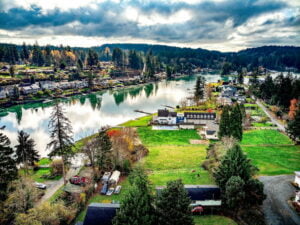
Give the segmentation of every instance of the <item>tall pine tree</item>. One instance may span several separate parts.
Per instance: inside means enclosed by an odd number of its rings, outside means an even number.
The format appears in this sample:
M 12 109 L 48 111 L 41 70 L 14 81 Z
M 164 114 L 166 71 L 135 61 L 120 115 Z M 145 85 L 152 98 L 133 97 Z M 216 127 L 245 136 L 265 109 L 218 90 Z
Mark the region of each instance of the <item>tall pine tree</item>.
M 68 118 L 64 115 L 64 111 L 62 105 L 58 104 L 57 102 L 54 106 L 50 119 L 48 127 L 49 127 L 50 131 L 50 136 L 51 140 L 49 144 L 47 146 L 51 151 L 49 155 L 51 157 L 55 156 L 59 156 L 62 157 L 63 166 L 63 170 L 64 184 L 68 183 L 67 182 L 66 177 L 66 162 L 67 164 L 69 158 L 74 154 L 72 150 L 73 144 L 74 146 L 73 142 L 72 133 L 73 135 L 71 123 Z
M 23 165 L 25 168 L 26 173 L 28 173 L 28 166 L 33 164 L 38 161 L 40 156 L 35 148 L 35 144 L 33 139 L 30 138 L 29 134 L 23 131 L 19 131 L 21 132 L 18 132 L 18 145 L 15 146 L 16 152 L 16 159 L 17 163 L 23 163 Z
M 13 150 L 10 146 L 10 141 L 8 137 L 1 132 L 0 133 L 0 200 L 4 200 L 6 197 L 6 190 L 9 183 L 17 178 L 18 174 L 18 171 L 16 166 L 16 162 L 13 157 Z
M 225 105 L 222 110 L 221 118 L 220 120 L 219 131 L 218 135 L 220 139 L 223 137 L 232 135 L 231 134 L 230 125 L 230 107 L 226 105 Z
M 121 203 L 121 206 L 117 213 L 117 214 L 113 221 L 113 225 L 142 225 L 140 224 L 147 225 L 157 225 L 154 221 L 155 211 L 152 203 L 153 199 L 150 193 L 150 190 L 146 174 L 141 168 L 138 168 L 133 171 L 132 175 L 130 175 L 129 179 L 131 182 L 131 187 Z
M 194 224 L 190 207 L 191 201 L 187 194 L 187 192 L 184 188 L 184 186 L 181 180 L 177 180 L 173 181 L 169 181 L 166 188 L 161 191 L 158 195 L 156 202 L 157 225 L 190 225 Z
M 235 138 L 240 141 L 242 140 L 243 130 L 243 125 L 242 127 L 243 121 L 243 117 L 239 104 L 235 104 L 232 109 L 232 110 L 230 114 L 230 136 L 234 137 Z
M 294 117 L 294 119 L 288 122 L 287 131 L 289 135 L 292 139 L 292 140 L 296 141 L 300 141 L 300 106 L 299 106 Z
M 99 148 L 97 152 L 96 159 L 98 165 L 101 170 L 112 168 L 112 161 L 111 157 L 112 151 L 112 144 L 110 139 L 107 133 L 107 127 L 104 127 L 100 129 L 100 130 L 97 138 L 99 142 Z

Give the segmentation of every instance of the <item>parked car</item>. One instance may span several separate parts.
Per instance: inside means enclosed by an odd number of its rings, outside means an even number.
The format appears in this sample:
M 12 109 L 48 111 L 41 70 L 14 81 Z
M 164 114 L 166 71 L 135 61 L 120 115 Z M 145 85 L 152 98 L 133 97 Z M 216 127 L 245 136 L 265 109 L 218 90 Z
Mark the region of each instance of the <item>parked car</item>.
M 121 190 L 122 186 L 118 185 L 115 189 L 114 193 L 117 194 L 119 194 Z
M 76 176 L 74 176 L 69 179 L 69 180 L 71 184 L 80 185 L 84 185 L 90 182 L 90 179 L 86 177 Z
M 104 183 L 100 192 L 100 194 L 105 195 L 107 193 L 108 189 L 108 183 Z
M 112 188 L 109 188 L 106 194 L 107 195 L 109 196 L 113 194 L 115 189 L 116 188 L 110 187 Z
M 48 186 L 42 183 L 35 182 L 35 187 L 41 189 L 46 189 L 47 187 Z
M 101 180 L 103 184 L 109 181 L 110 175 L 111 177 L 111 172 L 105 172 L 101 179 Z
M 194 213 L 197 214 L 201 214 L 204 210 L 202 206 L 197 206 L 193 208 L 192 211 L 193 215 Z

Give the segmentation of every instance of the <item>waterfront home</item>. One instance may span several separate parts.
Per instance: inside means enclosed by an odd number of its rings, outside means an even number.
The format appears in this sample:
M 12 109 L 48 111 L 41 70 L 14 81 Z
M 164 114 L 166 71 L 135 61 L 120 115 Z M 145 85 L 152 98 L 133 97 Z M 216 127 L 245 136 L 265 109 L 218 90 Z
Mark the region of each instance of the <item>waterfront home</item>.
M 67 81 L 62 81 L 58 83 L 57 82 L 57 87 L 61 89 L 67 89 L 71 88 L 71 83 Z
M 42 89 L 40 87 L 38 84 L 38 83 L 36 83 L 26 86 L 21 87 L 21 92 L 25 95 L 38 93 L 37 92 Z
M 57 87 L 56 82 L 52 81 L 41 81 L 39 82 L 40 84 L 41 89 L 46 90 L 53 90 Z
M 176 112 L 172 112 L 166 109 L 161 109 L 163 110 L 158 110 L 158 114 L 155 118 L 154 116 L 153 122 L 158 124 L 165 125 L 176 125 L 177 121 L 177 114 Z
M 207 121 L 212 121 L 216 120 L 216 113 L 206 113 L 188 112 L 184 112 L 184 122 L 187 123 L 192 123 L 196 125 L 206 125 L 207 123 Z
M 7 90 L 4 88 L 0 87 L 0 99 L 3 99 L 7 97 Z

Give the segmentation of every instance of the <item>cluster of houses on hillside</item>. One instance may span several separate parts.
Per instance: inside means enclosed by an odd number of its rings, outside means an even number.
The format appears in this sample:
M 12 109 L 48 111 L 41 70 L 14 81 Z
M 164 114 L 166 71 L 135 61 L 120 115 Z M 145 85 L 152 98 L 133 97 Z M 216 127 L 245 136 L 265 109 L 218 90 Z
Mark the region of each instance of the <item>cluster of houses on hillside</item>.
M 221 93 L 217 100 L 219 104 L 224 105 L 230 105 L 234 102 L 239 102 L 237 103 L 242 104 L 246 102 L 246 98 L 244 94 L 244 89 L 242 88 L 238 89 L 238 88 L 232 85 L 223 85 L 219 87 L 221 89 Z
M 88 87 L 88 82 L 85 80 L 81 81 L 63 81 L 59 82 L 49 81 L 43 81 L 32 83 L 34 84 L 28 83 L 24 83 L 17 85 L 0 86 L 0 99 L 3 99 L 9 97 L 13 97 L 15 88 L 16 86 L 19 90 L 21 94 L 26 95 L 31 94 L 35 94 L 39 91 L 43 90 L 47 90 L 62 89 L 62 90 L 67 89 L 77 89 L 84 88 Z
M 217 139 L 218 128 L 217 121 L 217 113 L 195 112 L 187 112 L 179 113 L 170 111 L 166 109 L 159 109 L 157 115 L 158 116 L 154 116 L 152 122 L 152 130 L 167 130 L 190 129 L 195 129 L 197 126 L 203 128 L 202 133 L 206 139 Z

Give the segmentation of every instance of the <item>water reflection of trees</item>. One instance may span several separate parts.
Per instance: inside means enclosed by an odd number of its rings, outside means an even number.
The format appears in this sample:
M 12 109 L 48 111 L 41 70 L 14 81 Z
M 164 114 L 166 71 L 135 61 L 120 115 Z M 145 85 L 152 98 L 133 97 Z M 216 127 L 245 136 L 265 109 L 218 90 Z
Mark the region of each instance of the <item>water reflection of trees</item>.
M 152 83 L 145 85 L 144 88 L 145 93 L 147 98 L 153 93 L 154 87 L 153 83 Z
M 95 94 L 89 94 L 87 97 L 89 100 L 91 104 L 93 110 L 98 109 L 102 108 L 101 107 L 102 100 L 101 96 L 99 96 Z

